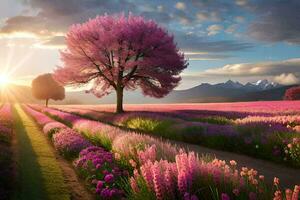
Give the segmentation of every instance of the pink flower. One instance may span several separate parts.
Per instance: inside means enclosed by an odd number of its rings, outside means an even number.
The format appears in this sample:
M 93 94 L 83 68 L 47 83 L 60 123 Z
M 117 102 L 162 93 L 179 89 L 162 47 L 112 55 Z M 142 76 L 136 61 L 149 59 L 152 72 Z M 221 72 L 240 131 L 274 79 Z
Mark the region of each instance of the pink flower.
M 97 189 L 102 189 L 103 185 L 104 185 L 103 181 L 98 181 L 97 183 L 97 187 L 96 185 Z
M 161 171 L 160 172 L 160 167 L 158 162 L 155 162 L 152 169 L 153 177 L 154 189 L 156 194 L 156 198 L 159 200 L 163 200 L 165 190 L 163 185 L 164 181 L 162 177 L 163 177 Z
M 286 200 L 292 200 L 292 196 L 293 192 L 291 189 L 286 189 L 285 192 Z
M 275 177 L 274 178 L 273 183 L 275 186 L 279 186 L 279 178 Z
M 233 194 L 235 194 L 235 196 L 238 196 L 240 192 L 239 189 L 235 188 L 234 190 L 233 188 Z
M 280 190 L 276 190 L 278 191 L 275 191 L 273 200 L 282 200 L 282 194 Z
M 230 198 L 228 194 L 224 193 L 221 194 L 221 199 L 224 200 L 230 200 Z
M 182 172 L 179 172 L 178 177 L 178 188 L 181 193 L 185 193 L 187 190 L 187 182 L 186 175 L 184 171 L 180 171 Z
M 132 188 L 134 192 L 138 193 L 139 191 L 139 190 L 136 180 L 132 177 L 130 178 L 130 182 L 131 188 Z
M 107 174 L 104 178 L 105 182 L 110 183 L 114 181 L 114 175 L 112 174 Z
M 292 200 L 298 200 L 300 188 L 300 186 L 296 185 L 295 185 L 292 197 Z
M 237 165 L 237 162 L 233 160 L 231 160 L 230 163 L 230 165 L 235 166 Z
M 131 159 L 129 161 L 130 165 L 134 168 L 136 168 L 137 165 L 135 161 Z

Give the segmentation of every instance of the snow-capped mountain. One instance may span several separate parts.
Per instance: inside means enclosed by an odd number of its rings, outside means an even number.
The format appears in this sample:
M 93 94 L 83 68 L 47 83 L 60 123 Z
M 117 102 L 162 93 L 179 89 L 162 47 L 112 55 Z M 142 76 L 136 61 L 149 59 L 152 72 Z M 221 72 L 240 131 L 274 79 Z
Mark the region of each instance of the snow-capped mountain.
M 259 80 L 253 84 L 255 85 L 259 88 L 263 90 L 275 88 L 280 86 L 280 84 L 274 82 L 270 82 L 267 80 Z
M 249 82 L 245 84 L 242 84 L 236 81 L 237 82 L 235 82 L 231 80 L 226 81 L 228 82 L 216 84 L 214 85 L 217 86 L 229 89 L 244 89 L 248 91 L 258 91 L 271 89 L 279 87 L 281 87 L 281 85 L 277 83 L 273 82 L 269 82 L 268 80 L 259 80 L 255 82 L 251 83 Z
M 237 82 L 235 82 L 231 80 L 226 81 L 228 82 L 216 84 L 216 86 L 220 86 L 226 88 L 231 88 L 238 89 L 244 87 L 244 85 L 236 81 Z

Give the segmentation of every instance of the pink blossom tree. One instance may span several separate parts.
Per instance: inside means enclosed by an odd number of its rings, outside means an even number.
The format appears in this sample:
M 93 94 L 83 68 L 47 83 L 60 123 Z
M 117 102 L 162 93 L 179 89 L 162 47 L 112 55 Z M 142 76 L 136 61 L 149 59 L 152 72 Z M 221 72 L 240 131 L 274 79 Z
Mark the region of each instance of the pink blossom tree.
M 293 87 L 286 90 L 284 97 L 285 100 L 300 100 L 300 86 L 296 86 L 298 87 Z
M 188 65 L 183 55 L 176 46 L 172 35 L 151 20 L 146 20 L 142 17 L 130 15 L 127 17 L 123 15 L 115 16 L 105 15 L 91 19 L 85 23 L 72 26 L 66 36 L 66 42 L 67 48 L 61 52 L 61 58 L 64 64 L 57 68 L 54 74 L 56 80 L 65 85 L 80 87 L 89 83 L 92 81 L 92 88 L 88 91 L 99 97 L 105 96 L 115 90 L 117 98 L 117 113 L 123 112 L 123 89 L 134 90 L 140 87 L 144 95 L 160 98 L 166 95 L 179 84 L 181 79 L 180 74 Z

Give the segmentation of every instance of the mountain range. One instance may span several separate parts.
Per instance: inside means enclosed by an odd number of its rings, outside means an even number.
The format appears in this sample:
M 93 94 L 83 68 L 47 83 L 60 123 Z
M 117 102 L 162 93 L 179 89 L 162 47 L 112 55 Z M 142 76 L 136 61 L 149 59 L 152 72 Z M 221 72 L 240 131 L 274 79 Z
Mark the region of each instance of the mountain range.
M 244 84 L 230 80 L 224 83 L 213 84 L 203 83 L 193 88 L 182 90 L 175 90 L 165 97 L 160 99 L 157 99 L 143 96 L 140 90 L 132 91 L 125 91 L 124 96 L 124 102 L 137 104 L 142 103 L 187 103 L 210 102 L 224 102 L 247 101 L 274 100 L 281 100 L 286 90 L 294 85 L 284 86 L 274 82 L 270 82 L 267 80 L 260 80 L 256 82 Z M 65 100 L 56 102 L 52 101 L 50 102 L 54 104 L 110 104 L 115 103 L 116 99 L 114 93 L 100 99 L 91 94 L 88 94 L 84 91 L 72 92 L 66 92 L 66 96 Z M 35 99 L 31 93 L 31 88 L 27 86 L 13 85 L 12 84 L 0 89 L 1 94 L 0 101 L 7 100 L 15 102 L 36 103 L 42 102 Z

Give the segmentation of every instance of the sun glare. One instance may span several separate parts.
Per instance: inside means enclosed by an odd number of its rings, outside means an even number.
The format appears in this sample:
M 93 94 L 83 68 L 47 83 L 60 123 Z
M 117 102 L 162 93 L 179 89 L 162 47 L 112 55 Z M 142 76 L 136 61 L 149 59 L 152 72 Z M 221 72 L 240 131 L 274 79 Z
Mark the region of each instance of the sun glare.
M 2 86 L 7 84 L 8 82 L 9 84 L 9 80 L 10 81 L 8 76 L 5 74 L 0 74 L 0 85 Z

